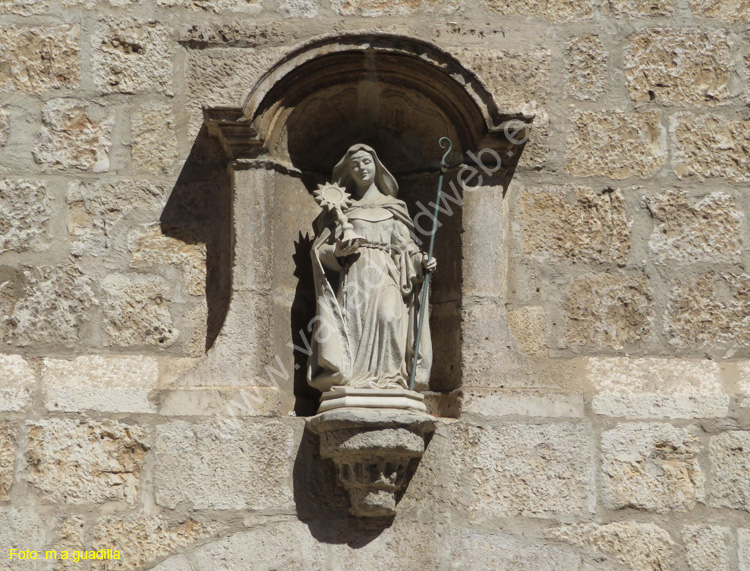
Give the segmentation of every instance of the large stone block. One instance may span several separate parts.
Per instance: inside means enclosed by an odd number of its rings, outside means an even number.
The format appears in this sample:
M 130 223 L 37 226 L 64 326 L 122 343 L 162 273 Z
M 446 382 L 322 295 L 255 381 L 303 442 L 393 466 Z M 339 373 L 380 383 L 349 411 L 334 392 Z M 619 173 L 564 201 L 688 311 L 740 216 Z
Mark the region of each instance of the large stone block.
M 94 550 L 117 548 L 121 554 L 121 560 L 97 561 L 92 564 L 92 571 L 129 570 L 140 569 L 166 555 L 180 551 L 195 543 L 199 540 L 212 535 L 222 527 L 219 523 L 202 523 L 190 518 L 177 524 L 171 524 L 161 517 L 148 517 L 144 516 L 127 518 L 119 516 L 109 516 L 100 519 L 94 524 L 92 546 Z
M 0 13 L 7 14 L 15 14 L 25 16 L 44 14 L 49 10 L 49 0 L 0 0 Z
M 0 299 L 7 308 L 0 316 L 0 334 L 6 342 L 22 346 L 41 344 L 59 344 L 70 347 L 80 344 L 85 328 L 91 317 L 90 311 L 99 303 L 94 295 L 92 279 L 84 275 L 74 266 L 66 264 L 61 266 L 29 268 L 23 270 L 23 286 L 19 288 L 18 296 L 7 300 Z
M 632 114 L 617 110 L 610 111 L 577 111 L 572 118 L 571 132 L 568 138 L 566 171 L 570 174 L 580 176 L 603 176 L 615 179 L 622 179 L 634 176 L 646 178 L 654 174 L 665 162 L 667 156 L 666 147 L 666 129 L 662 126 L 660 113 L 651 111 L 636 112 Z
M 548 341 L 549 337 L 549 325 L 546 313 L 542 306 L 527 306 L 508 311 L 507 318 L 516 342 L 527 355 L 533 357 L 547 357 L 549 353 Z
M 36 135 L 33 156 L 35 161 L 45 167 L 57 169 L 76 169 L 85 171 L 102 172 L 108 171 L 110 166 L 109 153 L 112 144 L 111 137 L 115 122 L 115 115 L 96 117 L 102 110 L 94 108 L 85 101 L 70 99 L 53 99 L 45 104 L 42 110 L 42 130 Z
M 16 91 L 39 93 L 55 89 L 78 87 L 80 70 L 79 55 L 79 27 L 74 24 L 42 27 L 27 27 L 15 26 L 3 28 L 0 41 L 0 91 Z
M 694 15 L 705 18 L 709 18 L 724 21 L 735 24 L 750 23 L 750 10 L 741 2 L 737 2 L 733 0 L 690 0 L 690 6 Z
M 187 57 L 186 88 L 189 97 L 186 105 L 189 121 L 189 131 L 188 136 L 192 139 L 197 135 L 203 123 L 202 107 L 227 106 L 241 107 L 251 88 L 266 70 L 267 70 L 287 52 L 286 48 L 271 48 L 256 50 L 234 49 L 190 50 Z
M 102 422 L 70 419 L 49 419 L 29 423 L 28 432 L 29 442 L 27 456 L 29 467 L 28 482 L 38 490 L 46 501 L 57 503 L 78 504 L 101 503 L 107 501 L 123 501 L 133 506 L 138 499 L 141 486 L 141 474 L 146 458 L 148 430 L 144 427 L 126 424 L 112 420 Z
M 671 563 L 674 543 L 667 531 L 652 523 L 640 523 L 626 521 L 603 525 L 592 524 L 566 525 L 550 533 L 554 537 L 582 547 L 593 554 L 604 554 L 633 570 L 644 571 L 666 571 L 673 568 Z
M 176 422 L 159 426 L 157 430 L 155 449 L 154 485 L 157 504 L 174 509 L 181 501 L 187 501 L 196 509 L 287 509 L 294 503 L 291 485 L 292 460 L 296 451 L 294 435 L 291 426 L 279 421 L 249 422 L 232 417 L 227 417 L 220 421 L 208 424 L 192 424 L 185 422 Z
M 710 441 L 709 448 L 711 466 L 710 505 L 714 507 L 722 507 L 750 511 L 750 431 L 732 431 L 713 436 Z
M 342 16 L 378 17 L 389 16 L 407 16 L 418 12 L 439 13 L 451 13 L 457 11 L 461 5 L 461 0 L 394 0 L 386 2 L 379 0 L 332 0 L 331 4 L 333 11 Z
M 593 398 L 592 405 L 595 413 L 609 416 L 639 418 L 706 418 L 727 416 L 730 399 L 723 386 L 719 366 L 715 361 L 647 358 L 589 358 L 587 365 L 588 379 L 598 393 Z
M 140 412 L 147 413 L 154 412 L 154 406 L 149 400 L 149 393 L 156 388 L 159 378 L 158 362 L 155 358 L 140 356 L 115 356 L 89 355 L 70 360 L 58 359 L 43 359 L 42 382 L 47 410 L 74 412 L 93 410 L 126 413 Z
M 750 161 L 750 120 L 741 120 L 714 115 L 697 115 L 686 113 L 678 113 L 670 118 L 670 130 L 673 142 L 672 165 L 675 173 L 679 178 L 694 177 L 700 180 L 713 177 L 726 179 L 734 183 L 750 183 L 750 171 L 745 167 Z
M 574 279 L 566 298 L 564 309 L 567 319 L 565 341 L 569 346 L 621 349 L 627 345 L 646 341 L 651 334 L 651 323 L 654 318 L 652 304 L 652 294 L 648 279 L 642 275 L 598 274 L 589 274 Z
M 609 0 L 608 5 L 614 15 L 618 17 L 641 18 L 664 16 L 669 16 L 674 13 L 675 5 L 675 0 Z
M 535 0 L 531 2 L 523 2 L 519 0 L 485 0 L 488 7 L 504 16 L 519 16 L 539 18 L 554 22 L 570 22 L 592 18 L 593 10 L 590 0 L 555 0 L 547 1 Z
M 567 41 L 565 55 L 566 89 L 569 94 L 579 100 L 597 100 L 608 91 L 608 53 L 598 35 L 589 34 L 583 36 L 573 37 Z
M 206 269 L 206 244 L 201 242 L 190 243 L 164 235 L 159 225 L 152 225 L 132 230 L 128 236 L 128 248 L 132 254 L 131 268 L 149 268 L 160 265 L 171 266 L 177 266 L 183 273 L 185 282 L 183 288 L 191 295 L 200 296 L 205 294 Z
M 743 529 L 737 529 L 738 543 L 738 553 L 739 571 L 750 571 L 750 529 L 745 528 Z
M 655 101 L 668 105 L 716 105 L 732 97 L 729 87 L 732 55 L 728 34 L 721 30 L 703 30 L 695 28 L 669 29 L 653 28 L 629 36 L 630 43 L 625 52 L 625 72 L 631 97 L 635 101 Z
M 15 465 L 15 444 L 14 431 L 11 425 L 6 423 L 0 422 L 0 501 L 7 500 L 10 489 L 13 484 Z
M 598 194 L 588 187 L 547 187 L 531 189 L 523 192 L 520 201 L 520 219 L 523 226 L 524 253 L 540 261 L 555 262 L 565 261 L 606 262 L 625 263 L 630 249 L 630 225 L 626 217 L 624 199 L 620 191 L 609 191 Z
M 132 212 L 148 214 L 148 218 L 152 219 L 159 214 L 166 202 L 169 191 L 166 186 L 154 185 L 146 181 L 121 180 L 108 182 L 87 182 L 77 181 L 69 184 L 67 195 L 68 210 L 67 225 L 71 238 L 71 250 L 74 256 L 103 254 L 111 250 L 115 245 L 120 222 Z
M 43 569 L 43 562 L 25 561 L 14 560 L 10 561 L 9 556 L 10 548 L 39 550 L 46 542 L 46 536 L 44 523 L 36 513 L 27 508 L 0 508 L 0 551 L 4 556 L 0 560 L 0 571 L 16 571 L 20 568 L 35 571 Z
M 700 274 L 696 276 L 676 280 L 671 289 L 666 318 L 666 331 L 670 344 L 680 348 L 693 347 L 711 348 L 716 354 L 729 355 L 734 353 L 738 347 L 750 346 L 750 324 L 746 318 L 750 309 L 750 276 L 731 274 Z
M 0 180 L 0 253 L 10 251 L 20 252 L 29 251 L 41 251 L 47 249 L 50 243 L 49 222 L 51 214 L 51 201 L 44 182 L 13 179 Z
M 485 416 L 502 416 L 515 415 L 537 417 L 557 417 L 580 418 L 584 417 L 584 405 L 583 396 L 579 394 L 569 394 L 545 390 L 535 391 L 496 389 L 464 389 L 461 410 L 462 414 L 470 413 Z
M 545 109 L 548 103 L 550 92 L 550 73 L 551 51 L 543 49 L 525 52 L 501 50 L 485 48 L 457 48 L 450 51 L 470 71 L 475 73 L 497 100 L 503 110 L 512 113 L 520 113 L 529 109 L 529 105 L 533 103 L 536 109 Z
M 705 479 L 697 458 L 701 445 L 695 431 L 689 428 L 677 428 L 668 424 L 633 424 L 620 425 L 603 433 L 601 439 L 602 460 L 601 471 L 602 499 L 604 506 L 608 509 L 616 510 L 628 507 L 660 513 L 667 513 L 675 511 L 688 511 L 704 498 Z
M 17 412 L 28 406 L 31 401 L 31 395 L 35 382 L 35 372 L 22 356 L 18 355 L 0 354 L 0 412 Z
M 131 153 L 136 166 L 140 170 L 156 174 L 169 174 L 176 164 L 178 148 L 172 105 L 163 103 L 142 105 L 132 118 Z
M 740 251 L 740 215 L 734 199 L 725 193 L 716 192 L 709 195 L 694 204 L 689 201 L 686 193 L 678 188 L 646 200 L 649 211 L 657 223 L 649 240 L 649 248 L 658 264 L 673 261 L 680 263 L 708 262 L 717 263 L 735 263 L 739 261 Z
M 730 528 L 721 526 L 709 526 L 687 525 L 683 528 L 682 536 L 685 547 L 687 564 L 690 571 L 730 571 Z
M 230 12 L 239 12 L 255 14 L 259 13 L 262 9 L 263 0 L 157 0 L 158 6 L 191 8 L 194 10 L 217 13 Z
M 589 428 L 584 424 L 561 422 L 549 424 L 504 423 L 482 426 L 466 425 L 457 429 L 454 442 L 453 478 L 460 488 L 459 498 L 468 503 L 468 509 L 477 516 L 523 516 L 549 518 L 563 515 L 582 516 L 589 514 L 594 508 L 593 443 Z
M 100 21 L 91 37 L 93 73 L 94 80 L 101 93 L 128 93 L 158 92 L 172 95 L 172 61 L 175 49 L 169 28 L 156 22 L 106 18 Z
M 109 336 L 112 345 L 127 347 L 132 346 L 155 346 L 165 348 L 174 344 L 180 333 L 174 326 L 172 315 L 169 307 L 172 296 L 172 285 L 166 280 L 158 276 L 138 274 L 111 274 L 104 279 L 102 283 L 106 296 L 106 302 L 103 307 L 103 320 L 102 327 Z

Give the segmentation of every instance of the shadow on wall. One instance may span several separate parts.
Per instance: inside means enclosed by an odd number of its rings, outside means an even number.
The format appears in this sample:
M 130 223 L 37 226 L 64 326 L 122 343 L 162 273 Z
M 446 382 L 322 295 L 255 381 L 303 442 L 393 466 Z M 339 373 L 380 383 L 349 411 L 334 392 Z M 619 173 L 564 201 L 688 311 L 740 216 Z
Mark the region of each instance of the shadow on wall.
M 321 459 L 319 437 L 306 428 L 295 461 L 293 472 L 293 481 L 294 495 L 298 518 L 307 525 L 311 533 L 319 542 L 331 544 L 345 544 L 354 549 L 362 548 L 374 540 L 393 524 L 394 518 L 361 518 L 348 515 L 349 503 L 346 490 L 338 484 L 333 461 Z M 397 499 L 398 503 L 417 469 L 418 463 L 414 461 L 407 472 L 407 484 Z
M 228 311 L 231 295 L 232 240 L 231 199 L 231 178 L 227 172 L 227 160 L 218 140 L 209 136 L 207 129 L 203 127 L 197 137 L 160 217 L 161 230 L 164 235 L 192 244 L 205 243 L 207 249 L 206 290 L 207 314 L 206 351 L 212 346 L 222 328 Z

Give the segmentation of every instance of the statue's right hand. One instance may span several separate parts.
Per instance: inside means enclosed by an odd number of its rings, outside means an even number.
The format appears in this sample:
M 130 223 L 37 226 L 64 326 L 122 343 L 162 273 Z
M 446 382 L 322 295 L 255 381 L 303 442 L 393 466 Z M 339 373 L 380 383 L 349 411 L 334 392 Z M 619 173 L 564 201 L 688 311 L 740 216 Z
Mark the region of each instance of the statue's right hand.
M 344 257 L 356 253 L 359 247 L 359 240 L 353 240 L 345 241 L 337 240 L 335 244 L 334 254 L 338 257 Z

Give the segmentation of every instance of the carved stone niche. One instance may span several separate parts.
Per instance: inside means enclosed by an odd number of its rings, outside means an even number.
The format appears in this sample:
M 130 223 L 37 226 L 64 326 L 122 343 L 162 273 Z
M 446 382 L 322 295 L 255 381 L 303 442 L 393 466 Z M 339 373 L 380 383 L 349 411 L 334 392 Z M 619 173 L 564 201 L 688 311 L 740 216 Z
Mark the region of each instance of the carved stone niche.
M 502 200 L 521 153 L 531 118 L 501 113 L 482 83 L 453 57 L 428 43 L 400 36 L 369 34 L 325 37 L 303 45 L 278 61 L 253 87 L 242 109 L 206 109 L 205 121 L 209 134 L 218 139 L 228 158 L 232 181 L 233 253 L 230 300 L 221 331 L 192 384 L 219 377 L 222 385 L 255 392 L 262 414 L 316 415 L 307 427 L 320 436 L 321 455 L 335 462 L 340 482 L 349 491 L 353 515 L 386 517 L 395 513 L 396 499 L 400 496 L 434 426 L 433 417 L 451 408 L 462 385 L 491 386 L 508 371 L 507 337 L 488 330 L 506 327 L 502 290 Z M 320 210 L 311 193 L 318 185 L 330 181 L 332 168 L 352 144 L 362 143 L 373 147 L 400 185 L 398 198 L 406 202 L 418 231 L 429 231 L 424 205 L 434 201 L 443 150 L 437 143 L 445 135 L 454 142 L 443 189 L 455 199 L 446 204 L 452 212 L 442 215 L 435 252 L 440 266 L 430 290 L 430 324 L 434 357 L 430 378 L 410 391 L 380 395 L 349 392 L 323 396 L 308 386 L 305 376 L 311 321 L 316 314 L 310 257 L 311 227 Z M 478 174 L 464 189 L 455 179 L 463 166 L 472 166 Z M 367 401 L 381 403 L 373 410 Z

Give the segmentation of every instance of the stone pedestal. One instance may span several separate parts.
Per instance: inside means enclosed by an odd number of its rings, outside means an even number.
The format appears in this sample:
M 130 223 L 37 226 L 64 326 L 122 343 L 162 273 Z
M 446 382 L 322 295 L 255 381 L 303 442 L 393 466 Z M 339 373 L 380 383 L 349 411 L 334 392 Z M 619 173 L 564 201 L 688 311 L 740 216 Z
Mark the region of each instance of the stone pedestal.
M 423 395 L 417 392 L 403 389 L 359 389 L 343 387 L 334 387 L 333 389 L 324 393 L 321 397 L 318 412 L 322 413 L 334 409 L 345 407 L 412 410 L 418 412 L 426 412 Z
M 421 458 L 425 449 L 425 437 L 435 430 L 434 419 L 427 414 L 410 410 L 389 409 L 349 408 L 342 407 L 320 413 L 308 421 L 309 429 L 320 436 L 320 449 L 322 458 L 333 460 L 337 470 L 338 480 L 349 493 L 352 515 L 364 517 L 391 517 L 395 515 L 397 496 L 405 488 L 410 470 Z

